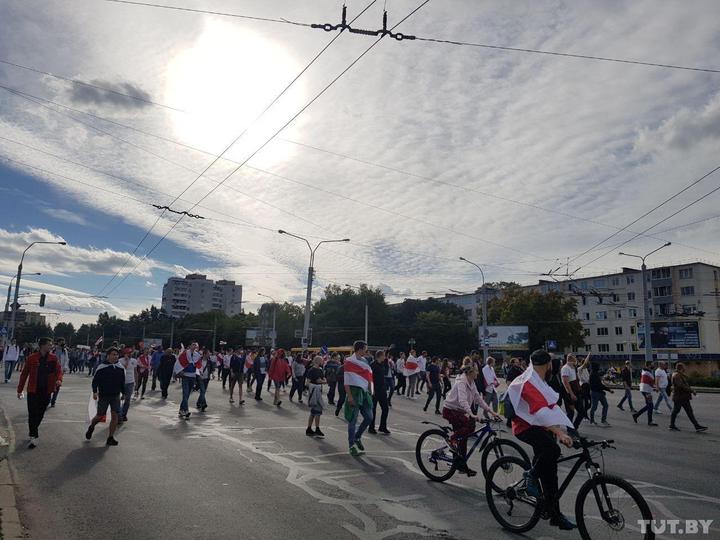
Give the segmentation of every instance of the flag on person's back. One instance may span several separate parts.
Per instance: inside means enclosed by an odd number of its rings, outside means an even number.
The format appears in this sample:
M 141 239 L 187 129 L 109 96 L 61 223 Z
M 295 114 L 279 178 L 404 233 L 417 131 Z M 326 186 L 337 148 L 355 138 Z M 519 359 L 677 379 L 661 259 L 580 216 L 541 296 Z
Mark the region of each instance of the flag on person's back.
M 354 354 L 345 360 L 344 365 L 344 384 L 350 386 L 355 386 L 367 390 L 373 382 L 372 370 L 367 362 L 357 358 Z
M 507 392 L 514 411 L 515 416 L 523 420 L 532 426 L 548 427 L 562 425 L 572 428 L 574 427 L 565 413 L 557 404 L 559 396 L 552 388 L 543 381 L 531 364 L 523 374 L 515 378 L 508 387 Z

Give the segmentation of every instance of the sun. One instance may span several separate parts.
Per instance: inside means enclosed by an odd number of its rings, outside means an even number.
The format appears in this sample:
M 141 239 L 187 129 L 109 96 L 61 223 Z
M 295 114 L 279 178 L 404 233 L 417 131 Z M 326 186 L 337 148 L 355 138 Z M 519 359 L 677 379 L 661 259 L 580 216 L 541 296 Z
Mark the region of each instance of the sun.
M 218 155 L 243 132 L 299 71 L 299 66 L 285 48 L 262 35 L 231 24 L 210 20 L 194 44 L 176 55 L 168 66 L 166 76 L 166 101 L 187 112 L 173 113 L 173 129 L 182 141 Z M 238 142 L 226 156 L 236 160 L 245 159 L 303 106 L 305 94 L 303 82 L 299 80 Z M 263 164 L 269 164 L 286 159 L 289 152 L 288 145 L 270 145 L 262 153 Z

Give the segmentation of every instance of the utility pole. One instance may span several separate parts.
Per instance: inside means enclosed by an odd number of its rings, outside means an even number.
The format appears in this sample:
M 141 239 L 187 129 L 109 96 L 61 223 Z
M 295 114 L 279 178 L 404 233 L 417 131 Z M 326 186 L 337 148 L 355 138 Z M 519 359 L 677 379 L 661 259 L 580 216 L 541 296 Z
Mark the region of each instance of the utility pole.
M 310 250 L 310 262 L 308 270 L 306 297 L 302 342 L 302 346 L 305 350 L 309 345 L 310 312 L 311 306 L 312 284 L 314 276 L 314 259 L 316 251 L 322 244 L 340 242 L 349 242 L 350 238 L 329 240 L 320 241 L 313 249 L 307 239 L 289 232 L 282 230 L 278 230 L 278 233 L 290 236 L 296 238 L 305 242 Z
M 641 259 L 642 263 L 641 269 L 644 313 L 644 339 L 645 363 L 653 362 L 653 354 L 651 337 L 652 337 L 650 306 L 650 300 L 648 296 L 647 275 L 646 258 L 662 249 L 671 245 L 671 241 L 660 247 L 643 256 L 620 252 L 619 255 L 632 257 Z
M 484 273 L 480 265 L 470 261 L 463 257 L 459 257 L 459 259 L 476 267 L 480 271 L 482 279 L 482 340 L 481 344 L 483 352 L 484 361 L 486 361 L 489 356 L 488 331 L 487 326 L 487 294 Z
M 40 244 L 49 244 L 66 245 L 66 242 L 62 241 L 57 242 L 55 241 L 36 241 L 38 242 L 33 242 L 26 247 L 21 257 L 16 276 L 16 283 L 14 296 L 13 309 L 11 313 L 9 335 L 9 339 L 13 339 L 15 330 L 16 314 L 19 307 L 18 300 L 24 257 L 27 252 L 33 245 Z
M 275 349 L 276 347 L 276 336 L 277 338 L 276 329 L 276 318 L 277 304 L 276 300 L 272 297 L 266 294 L 258 293 L 258 295 L 264 297 L 269 298 L 272 302 L 273 309 L 272 314 L 272 348 Z M 263 319 L 264 322 L 264 316 Z

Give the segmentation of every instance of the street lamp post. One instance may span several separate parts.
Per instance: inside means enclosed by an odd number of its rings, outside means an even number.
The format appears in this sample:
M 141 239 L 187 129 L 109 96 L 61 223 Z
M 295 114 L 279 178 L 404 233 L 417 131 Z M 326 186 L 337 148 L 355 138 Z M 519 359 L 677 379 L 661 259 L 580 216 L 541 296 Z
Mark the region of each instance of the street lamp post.
M 276 347 L 276 313 L 277 303 L 274 298 L 266 294 L 258 293 L 258 295 L 264 297 L 268 298 L 273 301 L 272 324 L 272 348 L 275 349 Z
M 644 323 L 645 335 L 644 339 L 645 349 L 645 362 L 652 362 L 653 356 L 651 337 L 651 322 L 649 300 L 648 296 L 647 275 L 646 277 L 647 269 L 645 261 L 651 255 L 662 249 L 671 245 L 671 241 L 660 247 L 643 256 L 620 252 L 619 255 L 637 258 L 641 259 L 642 263 L 641 270 L 642 280 L 644 315 Z
M 17 309 L 18 307 L 18 298 L 21 280 L 23 263 L 24 257 L 27 252 L 33 245 L 40 244 L 46 244 L 67 245 L 67 243 L 63 241 L 36 241 L 38 242 L 33 242 L 26 247 L 21 257 L 16 276 L 16 282 L 13 306 L 11 314 L 9 334 L 11 340 L 14 336 Z
M 469 264 L 475 267 L 480 271 L 482 279 L 482 347 L 484 359 L 485 361 L 489 356 L 488 334 L 487 323 L 487 295 L 485 283 L 484 273 L 481 266 L 463 257 L 459 257 L 460 260 Z
M 312 287 L 314 268 L 314 259 L 316 251 L 321 245 L 326 243 L 349 242 L 350 238 L 327 240 L 320 241 L 313 249 L 312 247 L 307 239 L 289 232 L 282 230 L 278 230 L 278 234 L 284 234 L 295 238 L 304 241 L 307 245 L 310 251 L 310 263 L 308 269 L 306 300 L 304 319 L 302 343 L 302 347 L 306 348 L 308 344 L 310 317 Z
M 17 273 L 16 275 L 12 277 L 9 283 L 8 288 L 6 302 L 5 306 L 4 311 L 7 314 L 9 311 L 11 292 L 13 286 L 13 282 L 17 277 Z M 29 275 L 38 276 L 43 275 L 39 272 L 34 272 L 36 273 L 26 274 Z
M 362 287 L 357 287 L 349 284 L 345 284 L 345 286 L 350 288 L 360 290 L 358 291 L 364 292 L 364 296 L 365 306 L 364 305 L 365 315 L 364 340 L 367 345 L 369 343 L 368 338 L 369 317 L 368 300 L 368 290 L 363 291 Z

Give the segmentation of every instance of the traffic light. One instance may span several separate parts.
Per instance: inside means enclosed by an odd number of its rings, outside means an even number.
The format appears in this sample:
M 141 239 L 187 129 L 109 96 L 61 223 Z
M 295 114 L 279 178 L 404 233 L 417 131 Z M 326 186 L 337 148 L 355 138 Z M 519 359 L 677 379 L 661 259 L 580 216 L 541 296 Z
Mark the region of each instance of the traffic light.
M 43 292 L 40 296 L 39 306 L 42 307 L 44 307 L 45 306 L 46 296 Z

